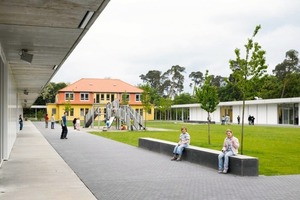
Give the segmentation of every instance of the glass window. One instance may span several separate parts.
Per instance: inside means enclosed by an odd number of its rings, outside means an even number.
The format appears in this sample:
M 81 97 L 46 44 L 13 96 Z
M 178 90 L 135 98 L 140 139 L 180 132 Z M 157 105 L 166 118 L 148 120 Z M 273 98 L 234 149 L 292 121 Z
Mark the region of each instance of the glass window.
M 110 94 L 106 94 L 106 100 L 108 100 L 109 102 L 110 98 Z
M 135 100 L 136 102 L 140 102 L 141 100 L 141 94 L 136 94 L 135 96 Z
M 298 122 L 298 120 L 296 116 L 297 113 L 295 111 L 295 104 L 279 104 L 278 107 L 278 123 L 281 124 L 297 124 Z
M 100 96 L 101 95 L 97 94 L 96 95 L 95 103 L 100 103 Z
M 80 116 L 84 116 L 84 108 L 80 108 Z
M 65 93 L 65 100 L 74 100 L 74 93 Z
M 71 108 L 70 111 L 70 115 L 68 116 L 74 116 L 74 108 Z
M 80 93 L 80 100 L 83 101 L 88 101 L 89 99 L 89 93 Z
M 52 114 L 56 114 L 56 108 L 52 108 Z
M 114 101 L 114 94 L 111 94 L 111 101 Z
M 101 100 L 104 100 L 104 94 L 101 94 Z

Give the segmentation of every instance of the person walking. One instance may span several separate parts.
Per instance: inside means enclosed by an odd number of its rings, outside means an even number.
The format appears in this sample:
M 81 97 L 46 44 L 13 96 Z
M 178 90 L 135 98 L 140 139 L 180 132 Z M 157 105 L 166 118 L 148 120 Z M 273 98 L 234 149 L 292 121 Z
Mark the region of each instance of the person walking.
M 240 116 L 238 114 L 237 119 L 239 125 L 240 123 Z
M 229 161 L 229 157 L 232 156 L 236 155 L 238 153 L 239 143 L 238 139 L 237 138 L 233 136 L 233 134 L 232 130 L 228 129 L 226 131 L 226 136 L 224 140 L 222 151 L 219 155 L 218 158 L 218 172 L 226 174 L 228 171 Z
M 180 139 L 178 143 L 174 148 L 173 153 L 174 154 L 172 158 L 170 159 L 173 161 L 175 160 L 180 161 L 181 159 L 182 153 L 184 149 L 185 148 L 189 146 L 190 142 L 190 136 L 188 132 L 187 133 L 187 129 L 186 127 L 182 127 L 181 129 L 181 133 L 179 139 Z
M 23 120 L 22 115 L 19 115 L 19 126 L 20 124 L 19 129 L 22 130 L 23 126 Z
M 51 119 L 51 129 L 54 129 L 55 119 L 54 114 L 52 114 Z
M 67 112 L 64 112 L 64 115 L 62 116 L 61 125 L 62 127 L 62 131 L 60 139 L 68 139 L 67 136 L 68 131 L 67 126 Z

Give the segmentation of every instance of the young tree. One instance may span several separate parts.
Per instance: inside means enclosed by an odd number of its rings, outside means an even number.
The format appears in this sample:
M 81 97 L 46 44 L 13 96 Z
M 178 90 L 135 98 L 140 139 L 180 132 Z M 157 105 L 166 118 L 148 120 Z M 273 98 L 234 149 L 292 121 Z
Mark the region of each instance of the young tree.
M 208 74 L 208 70 L 206 70 L 205 79 L 203 86 L 198 88 L 195 88 L 195 93 L 198 100 L 200 104 L 200 107 L 206 111 L 207 111 L 208 127 L 208 144 L 210 144 L 210 119 L 211 121 L 210 113 L 214 112 L 216 109 L 219 103 L 218 95 L 216 86 L 212 85 L 212 76 L 209 76 Z
M 128 97 L 128 93 L 125 91 L 126 92 L 122 93 L 122 98 L 121 105 L 128 105 L 129 101 Z
M 161 113 L 164 113 L 165 119 L 166 121 L 167 119 L 168 114 L 167 114 L 170 109 L 172 105 L 172 101 L 169 97 L 163 98 L 165 97 L 160 97 L 159 102 L 157 108 Z
M 253 41 L 254 38 L 257 34 L 261 27 L 260 25 L 256 26 L 256 27 L 252 36 L 248 41 L 245 46 L 245 58 L 242 59 L 240 49 L 236 48 L 235 51 L 236 59 L 229 61 L 230 65 L 230 69 L 234 72 L 232 74 L 236 82 L 236 86 L 240 91 L 242 95 L 243 102 L 242 111 L 242 121 L 241 142 L 241 154 L 243 154 L 243 148 L 244 126 L 244 122 L 245 100 L 248 98 L 253 98 L 252 94 L 248 92 L 254 89 L 255 82 L 266 74 L 267 64 L 266 66 L 265 52 L 258 43 Z

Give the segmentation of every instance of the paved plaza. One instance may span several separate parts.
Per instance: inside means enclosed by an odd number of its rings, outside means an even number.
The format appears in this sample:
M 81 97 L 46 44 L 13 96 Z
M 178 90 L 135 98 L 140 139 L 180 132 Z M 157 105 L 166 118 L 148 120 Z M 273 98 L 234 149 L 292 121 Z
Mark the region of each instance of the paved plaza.
M 60 140 L 61 128 L 57 124 L 55 129 L 45 128 L 43 122 L 27 122 L 26 125 L 31 127 L 19 133 L 16 144 L 18 152 L 14 146 L 12 154 L 12 160 L 5 162 L 0 172 L 0 199 L 12 199 L 14 189 L 25 187 L 26 180 L 16 179 L 17 174 L 13 175 L 15 171 L 31 167 L 24 164 L 22 160 L 17 161 L 18 155 L 23 153 L 18 146 L 20 140 L 25 137 L 33 138 L 42 137 L 47 139 L 42 143 L 55 150 L 53 154 L 58 153 L 54 158 L 39 158 L 43 153 L 33 152 L 36 156 L 31 164 L 37 163 L 36 168 L 42 168 L 44 164 L 45 170 L 32 169 L 32 174 L 26 176 L 36 176 L 42 178 L 30 179 L 32 185 L 38 185 L 40 181 L 47 182 L 57 175 L 61 175 L 61 179 L 55 179 L 61 187 L 67 186 L 66 193 L 78 190 L 83 191 L 84 196 L 74 198 L 71 194 L 66 194 L 50 192 L 45 191 L 45 198 L 40 199 L 47 199 L 46 194 L 56 195 L 56 198 L 47 198 L 51 199 L 82 199 L 117 200 L 156 200 L 181 199 L 196 200 L 200 199 L 214 200 L 225 199 L 238 200 L 242 199 L 249 200 L 263 199 L 268 200 L 293 200 L 300 199 L 300 175 L 280 176 L 274 176 L 242 177 L 229 174 L 217 174 L 217 168 L 213 169 L 184 161 L 178 162 L 170 161 L 171 151 L 169 156 L 149 151 L 87 133 L 88 129 L 77 131 L 69 127 L 68 139 Z M 61 167 L 53 167 L 62 169 L 56 172 L 48 173 L 49 166 L 56 164 L 55 158 Z M 32 192 L 32 197 L 22 199 L 39 199 L 34 197 L 37 188 L 25 188 Z M 20 162 L 18 170 L 16 165 L 12 170 L 9 162 Z M 74 182 L 74 186 L 68 185 L 70 180 Z M 33 142 L 33 145 L 40 145 Z M 30 132 L 35 132 L 34 136 Z M 11 184 L 13 180 L 17 182 Z M 89 191 L 94 196 L 90 196 Z M 123 132 L 118 134 L 127 134 Z M 44 163 L 40 163 L 42 159 Z M 56 188 L 52 190 L 60 190 Z

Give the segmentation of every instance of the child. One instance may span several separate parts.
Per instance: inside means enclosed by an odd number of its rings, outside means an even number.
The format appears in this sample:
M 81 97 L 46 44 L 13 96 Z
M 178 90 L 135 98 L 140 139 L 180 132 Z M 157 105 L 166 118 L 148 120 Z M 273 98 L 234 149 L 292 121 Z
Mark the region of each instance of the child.
M 218 163 L 219 171 L 217 172 L 226 174 L 228 170 L 229 162 L 229 156 L 233 156 L 237 154 L 238 153 L 239 143 L 238 139 L 235 137 L 233 135 L 232 131 L 229 129 L 227 129 L 226 132 L 226 137 L 224 140 L 222 151 L 219 155 L 218 158 Z
M 180 139 L 178 143 L 179 144 L 175 146 L 173 152 L 174 156 L 171 158 L 172 162 L 174 160 L 180 161 L 181 159 L 182 153 L 184 149 L 184 148 L 188 147 L 188 146 L 190 143 L 190 136 L 187 132 L 187 128 L 186 127 L 182 127 L 181 130 Z

